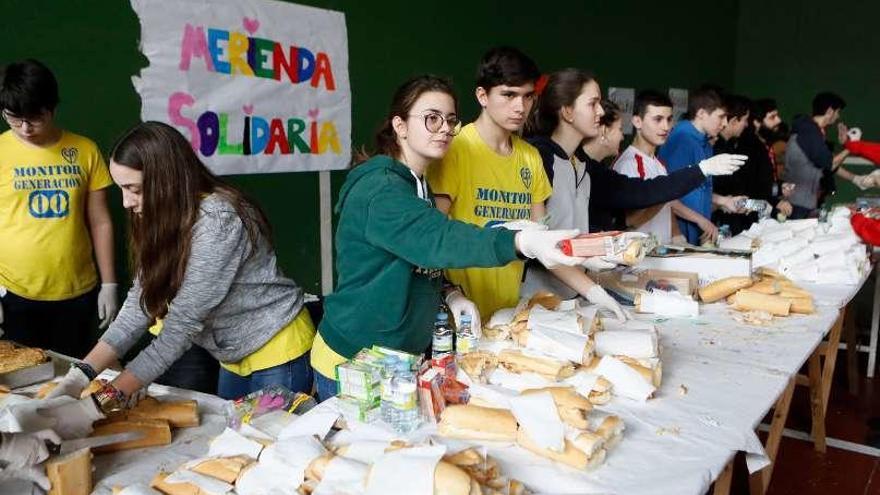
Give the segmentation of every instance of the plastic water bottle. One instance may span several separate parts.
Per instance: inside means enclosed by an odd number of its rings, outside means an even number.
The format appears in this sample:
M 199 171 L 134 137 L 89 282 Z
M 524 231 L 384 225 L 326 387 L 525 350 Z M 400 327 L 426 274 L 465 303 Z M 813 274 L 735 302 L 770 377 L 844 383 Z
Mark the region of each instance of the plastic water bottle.
M 393 380 L 400 360 L 394 356 L 386 356 L 383 361 L 380 386 L 380 413 L 382 420 L 388 424 L 392 424 L 396 421 L 395 414 L 395 410 L 393 405 L 394 389 L 394 385 Z
M 446 312 L 441 312 L 437 314 L 433 330 L 432 345 L 432 359 L 438 360 L 453 353 L 453 332 L 448 323 L 448 316 Z
M 479 340 L 473 331 L 471 319 L 471 315 L 462 314 L 460 318 L 460 324 L 456 332 L 456 356 L 460 357 L 476 349 Z
M 402 361 L 398 361 L 397 368 L 392 381 L 393 399 L 393 418 L 389 423 L 398 433 L 407 433 L 416 429 L 421 421 L 418 403 L 418 395 L 416 377 L 408 364 Z

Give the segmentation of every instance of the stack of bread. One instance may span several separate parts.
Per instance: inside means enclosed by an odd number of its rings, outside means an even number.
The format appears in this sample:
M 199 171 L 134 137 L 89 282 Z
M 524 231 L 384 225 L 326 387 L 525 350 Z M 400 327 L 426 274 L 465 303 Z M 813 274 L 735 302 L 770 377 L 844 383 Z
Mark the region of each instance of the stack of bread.
M 558 448 L 549 448 L 536 441 L 525 426 L 520 424 L 511 410 L 503 407 L 489 407 L 472 404 L 450 406 L 443 411 L 438 427 L 438 432 L 442 437 L 474 441 L 510 442 L 541 456 L 581 470 L 594 469 L 606 459 L 607 450 L 617 445 L 622 437 L 624 426 L 619 417 L 611 415 L 591 415 L 592 404 L 570 387 L 547 387 L 549 388 L 524 391 L 524 395 L 550 394 L 557 407 L 559 418 L 565 426 L 564 440 Z
M 412 445 L 402 441 L 356 440 L 349 443 L 326 443 L 314 435 L 279 438 L 273 441 L 251 439 L 231 430 L 227 430 L 210 445 L 209 456 L 185 463 L 172 472 L 159 472 L 151 482 L 152 489 L 163 495 L 205 495 L 212 493 L 247 495 L 264 495 L 269 493 L 281 495 L 340 494 L 357 495 L 376 490 L 369 485 L 378 477 L 377 469 L 392 456 L 399 467 L 401 458 L 420 449 L 435 448 L 422 445 Z M 521 483 L 503 476 L 497 462 L 475 448 L 439 454 L 432 469 L 433 493 L 455 495 L 524 495 L 528 493 Z M 383 493 L 408 493 L 410 489 L 381 486 Z M 113 493 L 124 493 L 124 487 L 116 487 Z M 224 445 L 218 448 L 221 437 Z
M 699 294 L 702 301 L 706 303 L 710 303 L 726 299 L 733 309 L 743 312 L 750 312 L 767 315 L 770 319 L 795 314 L 811 314 L 815 312 L 815 308 L 812 295 L 807 291 L 799 287 L 791 280 L 778 272 L 765 267 L 759 269 L 756 277 L 729 277 L 718 280 L 699 289 Z

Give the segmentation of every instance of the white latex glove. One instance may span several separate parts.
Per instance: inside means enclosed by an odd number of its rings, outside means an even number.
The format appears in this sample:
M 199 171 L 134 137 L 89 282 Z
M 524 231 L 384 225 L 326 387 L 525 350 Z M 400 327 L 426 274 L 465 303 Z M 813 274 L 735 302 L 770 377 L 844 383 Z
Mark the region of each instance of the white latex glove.
M 470 315 L 472 328 L 474 335 L 478 338 L 482 337 L 480 313 L 476 305 L 462 294 L 460 290 L 454 290 L 446 296 L 445 301 L 447 306 L 452 312 L 456 327 L 460 326 L 462 313 Z
M 865 175 L 857 175 L 853 177 L 852 182 L 863 191 L 874 186 L 874 180 L 869 173 Z
M 7 469 L 15 470 L 35 465 L 48 458 L 49 454 L 46 445 L 47 440 L 55 444 L 61 444 L 61 438 L 50 429 L 29 433 L 0 433 L 0 464 L 5 465 Z
M 600 257 L 590 257 L 585 259 L 581 265 L 591 272 L 597 272 L 612 269 L 618 266 L 614 263 L 604 260 Z
M 117 291 L 118 283 L 102 283 L 98 294 L 97 303 L 98 317 L 100 321 L 99 328 L 106 329 L 115 317 L 119 309 Z
M 497 228 L 504 228 L 508 230 L 518 231 L 527 230 L 548 230 L 548 226 L 545 224 L 529 220 L 515 220 L 517 221 L 512 221 L 501 224 L 497 224 L 492 227 Z
M 618 320 L 624 321 L 628 318 L 619 303 L 615 300 L 599 285 L 595 285 L 587 291 L 586 299 L 590 302 L 613 312 Z
M 704 175 L 708 176 L 729 175 L 733 173 L 737 170 L 747 161 L 748 157 L 745 155 L 722 153 L 701 161 L 698 165 Z
M 525 256 L 531 259 L 536 259 L 548 268 L 560 265 L 575 266 L 583 263 L 585 258 L 567 256 L 557 246 L 558 242 L 578 236 L 581 231 L 574 229 L 572 230 L 550 230 L 546 231 L 534 230 L 523 230 L 516 233 L 515 243 L 517 250 Z
M 862 133 L 861 129 L 857 127 L 852 127 L 847 132 L 847 139 L 850 141 L 860 141 L 862 137 Z
M 93 422 L 105 418 L 104 414 L 100 411 L 94 399 L 90 395 L 86 398 L 72 401 L 66 401 L 60 405 L 54 404 L 39 408 L 38 413 L 42 416 L 54 419 L 55 423 L 53 430 L 64 439 L 73 439 L 86 437 L 93 432 Z
M 29 466 L 24 468 L 12 469 L 13 468 L 0 469 L 0 486 L 4 480 L 26 480 L 38 485 L 44 492 L 50 491 L 51 483 L 46 475 L 45 470 L 42 466 Z
M 67 373 L 62 379 L 57 386 L 46 395 L 46 399 L 58 397 L 67 396 L 75 399 L 79 399 L 84 389 L 89 385 L 90 381 L 84 372 L 77 367 L 71 366 Z

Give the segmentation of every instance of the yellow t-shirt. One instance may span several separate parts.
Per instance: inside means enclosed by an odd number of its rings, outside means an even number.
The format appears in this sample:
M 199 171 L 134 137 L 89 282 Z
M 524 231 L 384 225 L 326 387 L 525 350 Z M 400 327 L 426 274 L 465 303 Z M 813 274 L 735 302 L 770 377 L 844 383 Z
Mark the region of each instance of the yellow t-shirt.
M 516 135 L 512 136 L 512 153 L 507 156 L 499 155 L 482 140 L 474 124 L 469 124 L 456 136 L 442 161 L 430 167 L 427 174 L 429 185 L 434 193 L 449 196 L 452 202 L 449 213 L 451 218 L 484 227 L 516 220 L 529 220 L 531 205 L 542 203 L 551 195 L 552 189 L 544 169 L 541 157 L 536 149 Z M 451 282 L 462 287 L 465 295 L 475 302 L 484 318 L 488 318 L 498 309 L 515 306 L 518 301 L 524 266 L 521 261 L 513 261 L 506 266 L 495 268 L 448 269 L 445 274 Z
M 335 380 L 336 378 L 335 372 L 336 366 L 349 360 L 337 353 L 326 344 L 321 335 L 317 333 L 314 340 L 310 356 L 312 368 L 325 377 Z
M 311 349 L 316 330 L 307 310 L 304 306 L 297 316 L 261 347 L 237 363 L 219 363 L 223 368 L 240 376 L 248 376 L 254 372 L 266 369 L 286 363 L 303 355 Z M 155 324 L 149 328 L 149 332 L 158 336 L 162 328 L 162 320 L 158 320 Z
M 103 158 L 94 142 L 84 137 L 65 131 L 58 142 L 45 148 L 27 144 L 15 136 L 11 130 L 0 135 L 0 284 L 19 296 L 34 300 L 53 301 L 69 299 L 86 293 L 96 285 L 98 278 L 92 255 L 92 243 L 87 223 L 86 208 L 88 193 L 108 187 L 112 181 Z

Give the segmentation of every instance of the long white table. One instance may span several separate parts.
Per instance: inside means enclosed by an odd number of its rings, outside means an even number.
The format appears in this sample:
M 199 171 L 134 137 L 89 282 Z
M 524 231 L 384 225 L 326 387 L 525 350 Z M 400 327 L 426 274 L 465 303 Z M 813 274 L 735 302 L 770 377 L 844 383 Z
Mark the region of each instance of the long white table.
M 770 327 L 751 327 L 735 322 L 724 304 L 703 305 L 697 319 L 655 319 L 661 338 L 664 379 L 656 397 L 644 404 L 617 397 L 601 409 L 620 415 L 627 426 L 624 440 L 594 472 L 580 472 L 533 455 L 511 445 L 486 445 L 489 453 L 498 459 L 505 474 L 520 480 L 539 493 L 598 494 L 602 493 L 653 494 L 704 494 L 739 450 L 753 453 L 755 462 L 761 462 L 762 446 L 754 430 L 783 393 L 793 387 L 794 377 L 838 319 L 840 311 L 861 286 L 805 286 L 816 294 L 817 314 L 777 319 Z M 225 425 L 224 402 L 218 397 L 154 385 L 149 392 L 154 395 L 198 399 L 203 420 L 200 427 L 176 429 L 172 445 L 96 456 L 95 494 L 110 494 L 113 486 L 124 486 L 136 482 L 147 483 L 158 470 L 169 470 L 207 453 L 209 440 L 220 433 Z M 437 438 L 455 449 L 465 444 Z M 431 434 L 430 427 L 420 433 Z

